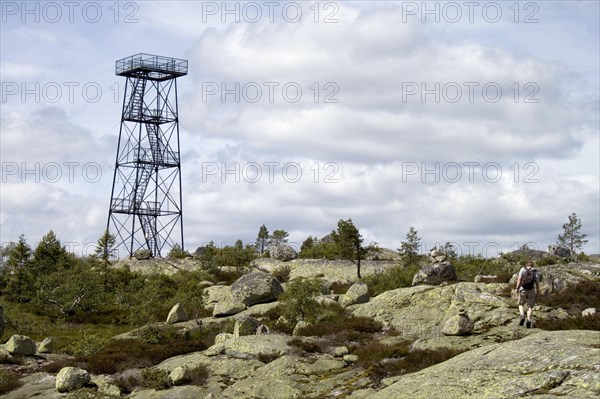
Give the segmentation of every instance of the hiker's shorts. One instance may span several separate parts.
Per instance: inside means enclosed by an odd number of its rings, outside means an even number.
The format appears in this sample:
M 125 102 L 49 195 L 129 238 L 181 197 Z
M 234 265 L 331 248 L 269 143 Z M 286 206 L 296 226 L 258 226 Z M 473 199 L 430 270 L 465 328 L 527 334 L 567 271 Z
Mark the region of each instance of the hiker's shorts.
M 535 305 L 535 299 L 536 295 L 533 289 L 529 290 L 523 290 L 519 291 L 519 298 L 518 303 L 519 305 L 523 305 L 527 304 L 532 309 Z

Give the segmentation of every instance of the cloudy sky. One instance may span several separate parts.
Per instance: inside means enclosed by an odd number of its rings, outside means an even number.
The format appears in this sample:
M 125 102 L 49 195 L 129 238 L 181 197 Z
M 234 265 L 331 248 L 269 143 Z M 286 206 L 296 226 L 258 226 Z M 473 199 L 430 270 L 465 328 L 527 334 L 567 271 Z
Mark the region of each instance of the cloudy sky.
M 334 229 L 338 220 L 352 218 L 366 240 L 395 250 L 413 225 L 417 230 L 425 250 L 450 240 L 460 252 L 493 256 L 525 244 L 542 249 L 555 242 L 569 214 L 576 212 L 590 241 L 583 247 L 586 253 L 600 253 L 599 1 L 467 2 L 340 2 L 203 2 L 197 1 L 78 2 L 2 2 L 1 47 L 1 242 L 14 241 L 23 233 L 33 246 L 50 228 L 77 253 L 84 253 L 106 226 L 125 79 L 114 75 L 115 60 L 142 52 L 189 59 L 189 75 L 178 79 L 181 138 L 185 247 L 192 250 L 209 241 L 231 244 L 236 240 L 255 241 L 259 226 L 287 230 L 297 246 L 309 235 L 321 237 Z

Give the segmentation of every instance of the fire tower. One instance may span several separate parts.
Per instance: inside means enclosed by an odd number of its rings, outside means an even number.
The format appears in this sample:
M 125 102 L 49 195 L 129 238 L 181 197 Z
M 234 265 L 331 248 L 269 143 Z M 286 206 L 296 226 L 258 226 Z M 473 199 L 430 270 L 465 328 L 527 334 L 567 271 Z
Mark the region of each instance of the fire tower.
M 124 247 L 131 257 L 137 249 L 148 248 L 154 257 L 160 256 L 165 246 L 171 247 L 179 241 L 183 250 L 183 232 L 180 151 L 176 78 L 187 75 L 189 61 L 141 53 L 116 61 L 115 74 L 126 78 L 118 145 L 107 227 L 115 226 L 117 247 Z

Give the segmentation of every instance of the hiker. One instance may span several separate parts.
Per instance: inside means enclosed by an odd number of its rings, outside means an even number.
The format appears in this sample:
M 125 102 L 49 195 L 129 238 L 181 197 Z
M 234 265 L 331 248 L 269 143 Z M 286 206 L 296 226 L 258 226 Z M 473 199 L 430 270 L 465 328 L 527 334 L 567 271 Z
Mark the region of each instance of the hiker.
M 526 328 L 531 328 L 531 319 L 533 310 L 535 303 L 536 294 L 539 293 L 539 280 L 538 271 L 533 268 L 533 263 L 531 260 L 526 263 L 526 267 L 520 269 L 517 280 L 516 288 L 517 292 L 520 317 L 519 325 L 523 326 L 525 322 L 525 317 L 527 318 L 526 323 Z M 527 305 L 527 312 L 525 316 L 525 305 Z

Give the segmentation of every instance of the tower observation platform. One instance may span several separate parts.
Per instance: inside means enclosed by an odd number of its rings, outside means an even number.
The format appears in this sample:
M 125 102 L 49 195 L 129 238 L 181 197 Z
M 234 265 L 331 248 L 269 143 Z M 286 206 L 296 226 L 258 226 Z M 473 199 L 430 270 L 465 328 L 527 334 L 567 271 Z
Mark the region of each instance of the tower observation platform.
M 126 78 L 118 143 L 107 228 L 113 227 L 116 231 L 117 247 L 124 246 L 130 256 L 140 249 L 148 249 L 153 256 L 162 256 L 163 251 L 177 244 L 183 249 L 183 233 L 180 148 L 177 94 L 177 78 L 188 74 L 188 61 L 180 59 L 140 53 L 116 61 L 115 74 Z
M 188 61 L 186 60 L 167 57 L 143 53 L 139 53 L 116 61 L 115 73 L 117 76 L 134 77 L 143 77 L 148 80 L 162 81 L 187 75 L 188 71 Z

